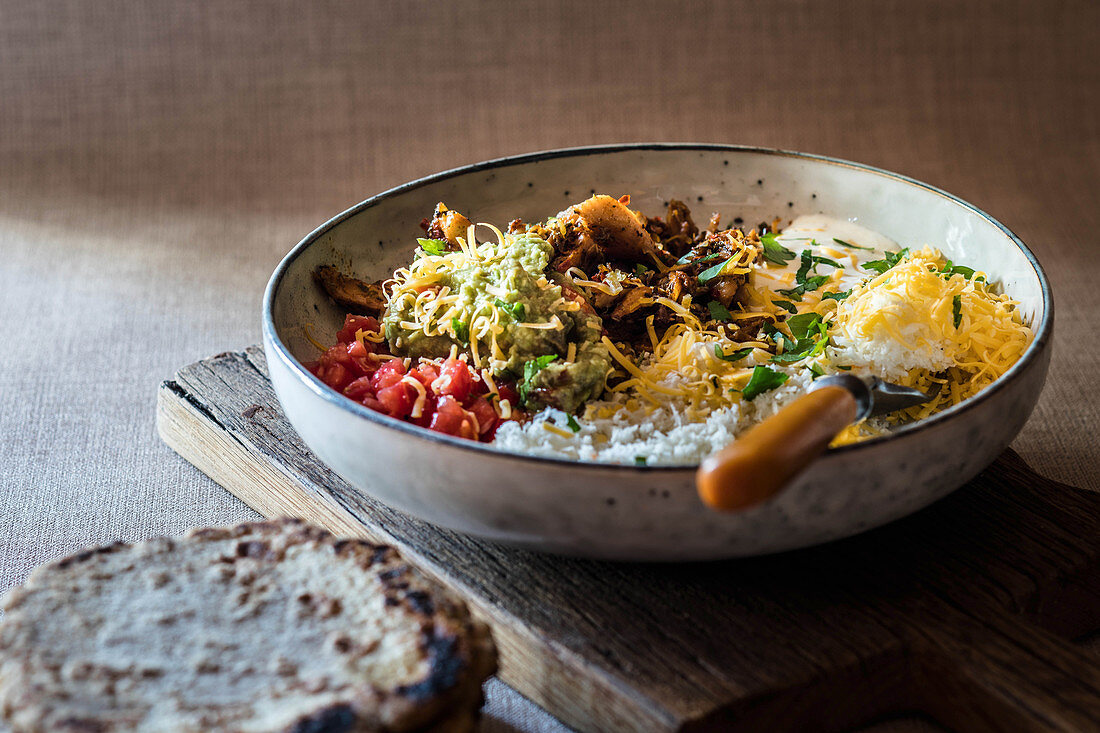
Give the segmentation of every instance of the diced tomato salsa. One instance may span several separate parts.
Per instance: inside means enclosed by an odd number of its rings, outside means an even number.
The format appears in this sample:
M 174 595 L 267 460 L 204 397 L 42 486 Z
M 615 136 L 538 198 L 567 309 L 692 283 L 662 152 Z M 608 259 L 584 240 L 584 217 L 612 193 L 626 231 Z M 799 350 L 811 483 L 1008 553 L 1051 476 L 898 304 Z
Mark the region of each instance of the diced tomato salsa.
M 462 359 L 449 358 L 440 362 L 423 360 L 408 370 L 403 359 L 388 354 L 384 342 L 377 343 L 358 337 L 359 332 L 375 334 L 380 332 L 380 325 L 376 318 L 349 314 L 337 336 L 337 343 L 325 351 L 317 361 L 305 364 L 306 368 L 323 382 L 352 400 L 372 409 L 432 430 L 473 440 L 490 442 L 502 419 L 490 398 L 488 386 Z M 511 405 L 517 405 L 518 395 L 512 384 L 497 385 L 501 399 L 507 399 Z

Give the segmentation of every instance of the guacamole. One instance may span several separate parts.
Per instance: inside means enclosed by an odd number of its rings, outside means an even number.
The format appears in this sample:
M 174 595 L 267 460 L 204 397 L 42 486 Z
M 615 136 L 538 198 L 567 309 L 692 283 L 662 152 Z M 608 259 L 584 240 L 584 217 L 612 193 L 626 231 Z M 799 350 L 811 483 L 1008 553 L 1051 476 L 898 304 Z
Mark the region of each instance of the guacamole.
M 558 273 L 546 272 L 553 250 L 549 242 L 533 234 L 502 235 L 500 243 L 484 243 L 473 249 L 433 256 L 422 250 L 403 282 L 399 281 L 382 319 L 386 338 L 395 354 L 405 357 L 446 358 L 454 344 L 490 369 L 495 379 L 516 380 L 525 407 L 552 406 L 572 413 L 603 392 L 612 359 L 601 341 L 602 322 L 580 297 L 563 290 Z

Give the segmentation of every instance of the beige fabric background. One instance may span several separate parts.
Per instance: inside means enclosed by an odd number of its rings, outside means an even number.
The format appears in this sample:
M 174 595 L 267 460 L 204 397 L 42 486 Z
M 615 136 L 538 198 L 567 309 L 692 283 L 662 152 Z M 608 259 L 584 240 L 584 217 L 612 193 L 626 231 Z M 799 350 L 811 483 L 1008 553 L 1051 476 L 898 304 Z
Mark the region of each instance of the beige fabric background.
M 259 296 L 275 263 L 306 231 L 356 201 L 417 176 L 492 157 L 560 146 L 644 140 L 728 142 L 790 148 L 849 158 L 908 174 L 958 194 L 999 218 L 1031 245 L 1053 280 L 1057 306 L 1056 351 L 1040 406 L 1014 446 L 1039 472 L 1080 487 L 1100 489 L 1097 305 L 1100 168 L 1100 5 L 1094 2 L 831 2 L 633 3 L 223 2 L 8 0 L 0 5 L 0 412 L 0 591 L 20 582 L 34 565 L 85 545 L 249 518 L 252 512 L 162 446 L 154 431 L 156 385 L 184 363 L 259 341 Z M 548 717 L 499 684 L 490 687 L 488 730 L 559 730 Z

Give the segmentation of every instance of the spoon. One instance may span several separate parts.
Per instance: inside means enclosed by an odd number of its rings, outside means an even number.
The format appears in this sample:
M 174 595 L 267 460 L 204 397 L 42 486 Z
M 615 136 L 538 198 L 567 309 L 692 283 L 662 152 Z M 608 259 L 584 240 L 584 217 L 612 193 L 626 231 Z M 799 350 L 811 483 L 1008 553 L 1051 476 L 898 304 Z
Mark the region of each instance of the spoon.
M 708 507 L 720 511 L 739 511 L 765 501 L 778 493 L 822 453 L 834 437 L 848 425 L 871 416 L 880 415 L 924 403 L 933 398 L 939 389 L 929 393 L 884 382 L 876 377 L 863 378 L 845 374 L 825 376 L 816 380 L 811 390 L 754 427 L 723 449 L 705 458 L 697 472 L 696 483 L 699 496 Z

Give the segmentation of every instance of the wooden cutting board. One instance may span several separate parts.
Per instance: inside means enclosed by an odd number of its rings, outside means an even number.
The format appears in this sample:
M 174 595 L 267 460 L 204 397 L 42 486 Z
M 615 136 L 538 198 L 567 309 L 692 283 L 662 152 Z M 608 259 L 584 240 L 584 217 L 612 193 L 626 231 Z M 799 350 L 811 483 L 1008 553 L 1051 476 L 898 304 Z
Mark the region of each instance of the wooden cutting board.
M 501 654 L 501 678 L 568 724 L 583 730 L 841 730 L 892 714 L 919 710 L 950 727 L 962 730 L 1100 730 L 1100 662 L 1069 641 L 1100 628 L 1100 496 L 1041 478 L 1011 451 L 953 496 L 901 522 L 828 546 L 757 559 L 678 565 L 617 564 L 553 557 L 485 543 L 433 527 L 380 504 L 342 481 L 310 453 L 284 418 L 269 382 L 263 352 L 256 346 L 242 352 L 224 353 L 183 368 L 158 391 L 158 428 L 166 444 L 265 516 L 303 516 L 335 532 L 394 544 L 415 564 L 458 592 L 492 625 Z

